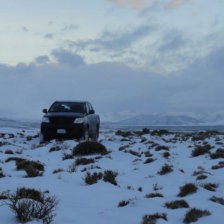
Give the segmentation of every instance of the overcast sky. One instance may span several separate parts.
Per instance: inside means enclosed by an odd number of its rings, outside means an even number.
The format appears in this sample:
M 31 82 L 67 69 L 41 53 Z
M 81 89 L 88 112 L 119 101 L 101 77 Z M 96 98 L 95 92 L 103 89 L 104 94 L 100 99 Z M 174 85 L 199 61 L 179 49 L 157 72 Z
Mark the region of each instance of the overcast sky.
M 84 0 L 0 0 L 0 117 L 25 117 L 40 120 L 42 108 L 49 107 L 54 100 L 89 100 L 104 120 L 116 119 L 116 116 L 123 118 L 138 114 L 175 113 L 215 113 L 224 111 L 223 97 L 224 93 L 224 0 L 219 0 Z

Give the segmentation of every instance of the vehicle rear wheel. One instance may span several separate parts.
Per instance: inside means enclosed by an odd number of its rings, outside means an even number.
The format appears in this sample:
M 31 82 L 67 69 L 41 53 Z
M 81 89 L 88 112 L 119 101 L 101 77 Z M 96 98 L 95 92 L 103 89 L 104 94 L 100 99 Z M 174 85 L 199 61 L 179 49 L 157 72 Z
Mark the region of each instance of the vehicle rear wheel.
M 40 138 L 40 143 L 43 143 L 50 140 L 50 138 L 45 135 L 41 132 L 40 133 L 40 137 L 39 140 Z
M 96 130 L 92 135 L 91 140 L 96 141 L 98 140 L 99 134 L 99 127 L 97 127 Z

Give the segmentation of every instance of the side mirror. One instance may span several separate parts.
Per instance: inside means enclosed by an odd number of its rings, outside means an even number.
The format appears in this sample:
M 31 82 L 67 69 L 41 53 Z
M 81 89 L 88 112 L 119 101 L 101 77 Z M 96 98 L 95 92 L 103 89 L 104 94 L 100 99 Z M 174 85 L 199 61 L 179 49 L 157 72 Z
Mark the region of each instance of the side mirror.
M 96 112 L 94 110 L 90 110 L 89 114 L 94 114 Z
M 43 111 L 43 113 L 47 113 L 47 109 L 43 109 L 42 113 Z

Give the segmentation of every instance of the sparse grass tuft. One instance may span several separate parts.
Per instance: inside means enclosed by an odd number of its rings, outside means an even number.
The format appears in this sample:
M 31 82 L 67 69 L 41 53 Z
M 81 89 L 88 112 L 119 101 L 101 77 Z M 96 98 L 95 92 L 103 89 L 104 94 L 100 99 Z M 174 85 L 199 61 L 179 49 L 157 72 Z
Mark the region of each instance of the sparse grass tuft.
M 208 216 L 212 214 L 207 210 L 203 210 L 195 208 L 190 209 L 185 215 L 184 222 L 184 223 L 188 223 L 195 222 L 200 218 L 204 216 Z
M 220 149 L 217 149 L 215 153 L 210 154 L 211 159 L 213 159 L 224 158 L 224 149 L 218 148 Z
M 184 200 L 177 200 L 173 201 L 165 203 L 165 206 L 170 209 L 185 208 L 189 208 L 189 207 L 188 203 Z
M 163 155 L 164 158 L 168 158 L 170 155 L 170 153 L 168 152 L 164 152 Z
M 149 193 L 151 194 L 146 194 L 145 197 L 148 198 L 162 197 L 164 197 L 162 194 L 158 193 Z
M 62 160 L 73 159 L 75 157 L 71 154 L 63 153 L 63 155 Z
M 197 180 L 202 180 L 207 178 L 208 176 L 202 174 L 202 175 L 197 176 Z
M 64 170 L 60 168 L 55 170 L 51 173 L 55 174 L 61 172 L 65 171 Z
M 95 161 L 94 159 L 90 158 L 91 159 L 85 158 L 77 158 L 75 162 L 75 163 L 76 166 L 81 165 L 86 165 L 92 163 L 96 162 Z
M 106 182 L 108 182 L 114 185 L 117 185 L 116 178 L 118 174 L 119 173 L 109 170 L 108 170 L 104 171 L 103 181 L 104 180 Z
M 97 183 L 98 180 L 102 179 L 103 175 L 101 172 L 97 173 L 98 172 L 94 172 L 92 175 L 90 172 L 87 172 L 85 177 L 84 179 L 86 184 L 91 185 Z
M 115 134 L 115 135 L 122 136 L 124 138 L 131 136 L 133 136 L 133 133 L 129 131 L 125 131 L 117 130 Z
M 156 151 L 164 150 L 169 151 L 169 147 L 167 146 L 163 146 L 159 145 L 155 148 L 155 152 Z
M 160 175 L 164 175 L 169 173 L 173 171 L 173 169 L 171 165 L 165 164 L 164 164 L 161 169 L 162 170 L 158 171 L 159 176 Z
M 11 157 L 7 159 L 6 158 L 6 162 L 13 161 L 17 162 L 16 163 L 17 170 L 25 170 L 27 174 L 27 177 L 32 177 L 41 176 L 43 173 L 44 169 L 44 165 L 42 164 L 38 161 L 32 161 L 21 158 L 15 157 Z
M 143 216 L 141 224 L 155 224 L 157 219 L 162 219 L 166 221 L 167 221 L 167 214 L 165 213 L 154 213 L 156 214 L 147 215 Z
M 213 196 L 208 200 L 210 200 L 214 202 L 218 203 L 222 205 L 224 205 L 224 198 Z
M 18 188 L 16 192 L 7 195 L 8 202 L 7 203 L 9 207 L 15 214 L 18 221 L 23 223 L 38 219 L 42 220 L 43 224 L 48 224 L 52 222 L 53 218 L 55 215 L 54 211 L 58 203 L 58 201 L 55 196 L 50 196 L 45 193 L 38 191 L 34 189 L 24 188 Z
M 13 154 L 15 153 L 11 150 L 9 149 L 5 151 L 5 154 Z
M 108 152 L 105 146 L 98 142 L 95 142 L 88 141 L 80 143 L 73 149 L 73 154 L 74 156 L 79 155 L 87 155 L 96 154 L 100 154 L 104 155 L 104 154 L 108 153 Z
M 131 202 L 129 200 L 125 201 L 125 200 L 121 201 L 120 201 L 118 205 L 118 207 L 122 207 L 126 206 Z
M 217 169 L 224 168 L 224 161 L 220 161 L 217 165 L 212 166 L 212 169 Z
M 183 197 L 190 194 L 195 193 L 197 190 L 198 189 L 196 185 L 192 183 L 188 183 L 184 185 L 185 186 L 180 187 L 180 191 L 178 195 L 179 197 Z
M 206 183 L 202 185 L 203 188 L 210 191 L 216 191 L 216 189 L 218 186 L 218 184 L 212 183 Z
M 61 150 L 60 146 L 56 145 L 58 146 L 54 146 L 49 149 L 49 152 L 60 151 Z
M 196 145 L 194 150 L 192 152 L 192 156 L 194 157 L 205 154 L 210 152 L 210 150 L 212 147 L 211 145 L 207 144 L 202 146 L 200 145 Z
M 152 162 L 156 159 L 150 158 L 149 158 L 145 160 L 144 164 L 147 164 Z

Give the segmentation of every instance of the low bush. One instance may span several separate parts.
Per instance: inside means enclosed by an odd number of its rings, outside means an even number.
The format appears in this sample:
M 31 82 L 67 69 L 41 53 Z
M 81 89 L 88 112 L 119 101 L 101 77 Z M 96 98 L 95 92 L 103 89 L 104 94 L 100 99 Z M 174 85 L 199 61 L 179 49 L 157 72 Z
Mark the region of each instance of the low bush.
M 208 216 L 212 214 L 207 210 L 203 210 L 195 208 L 190 209 L 185 215 L 184 222 L 184 223 L 188 223 L 195 222 L 200 218 L 204 216 Z
M 9 149 L 5 151 L 5 154 L 13 154 L 15 153 L 11 150 Z
M 17 170 L 25 170 L 27 174 L 28 177 L 32 177 L 41 176 L 43 173 L 44 169 L 44 165 L 37 161 L 32 161 L 21 158 L 15 157 L 11 157 L 7 159 L 6 158 L 6 162 L 13 161 L 17 162 L 16 163 Z
M 133 133 L 129 131 L 125 131 L 117 130 L 115 133 L 115 135 L 121 136 L 125 138 L 131 136 L 133 136 Z
M 155 149 L 156 151 L 165 150 L 169 151 L 169 147 L 167 146 L 158 145 Z
M 170 134 L 170 132 L 166 130 L 162 130 L 164 129 L 160 130 L 155 130 L 150 133 L 152 136 L 156 136 L 155 135 L 159 136 L 166 135 Z
M 210 191 L 216 191 L 216 189 L 218 186 L 218 184 L 212 183 L 206 183 L 202 185 L 203 188 Z
M 123 200 L 124 201 L 120 201 L 118 205 L 118 207 L 122 207 L 127 206 L 130 202 L 131 201 L 127 201 Z
M 164 152 L 163 155 L 164 158 L 168 158 L 170 155 L 170 153 L 168 152 Z
M 50 148 L 49 151 L 49 152 L 60 151 L 61 150 L 60 146 L 54 146 Z
M 164 197 L 162 194 L 158 193 L 149 193 L 151 194 L 146 194 L 145 197 L 148 198 L 162 197 Z
M 55 170 L 51 173 L 55 174 L 61 172 L 65 171 L 64 170 L 60 168 Z
M 87 172 L 85 177 L 84 180 L 86 184 L 91 185 L 97 183 L 98 180 L 102 179 L 103 175 L 101 172 L 97 173 L 98 172 L 94 172 L 92 175 L 90 172 Z
M 79 143 L 75 148 L 74 146 L 73 153 L 74 156 L 79 155 L 86 155 L 97 154 L 101 154 L 103 155 L 108 153 L 108 152 L 105 146 L 100 143 L 96 142 L 87 141 L 85 142 Z
M 220 161 L 218 164 L 211 167 L 213 169 L 217 169 L 224 168 L 224 161 Z
M 133 155 L 138 157 L 142 157 L 141 156 L 138 152 L 132 150 L 128 150 L 130 151 L 126 151 Z
M 184 200 L 177 200 L 173 201 L 165 203 L 165 206 L 170 209 L 186 208 L 190 208 L 189 207 L 188 203 Z
M 18 221 L 24 223 L 24 222 L 28 222 L 37 219 L 41 219 L 44 224 L 48 224 L 52 222 L 53 218 L 55 215 L 54 211 L 58 203 L 58 201 L 55 196 L 50 196 L 46 193 L 41 192 L 34 189 L 24 188 L 18 188 L 15 193 L 9 193 L 7 197 L 8 201 L 7 203 L 9 207 L 15 214 Z
M 156 159 L 150 158 L 149 158 L 145 160 L 144 164 L 147 164 L 152 162 Z
M 167 214 L 165 213 L 154 213 L 156 214 L 147 215 L 143 216 L 141 224 L 155 224 L 157 219 L 162 219 L 166 221 L 167 221 Z
M 91 159 L 85 158 L 77 158 L 75 162 L 75 163 L 76 166 L 81 165 L 86 165 L 92 163 L 96 162 L 95 161 L 94 159 L 90 158 Z
M 104 171 L 103 181 L 104 180 L 106 182 L 108 182 L 114 185 L 117 185 L 116 178 L 118 174 L 119 173 L 109 170 L 108 170 Z
M 197 192 L 197 188 L 198 189 L 196 185 L 192 183 L 188 183 L 184 185 L 185 186 L 180 187 L 180 191 L 178 195 L 179 197 L 183 197 L 190 194 Z
M 71 154 L 63 153 L 63 155 L 62 160 L 73 159 L 74 158 L 73 154 Z
M 214 202 L 218 203 L 222 205 L 224 205 L 224 198 L 213 196 L 208 200 L 210 200 Z
M 202 174 L 202 175 L 197 176 L 197 180 L 202 180 L 207 178 L 209 176 L 205 175 Z
M 159 175 L 164 175 L 169 173 L 173 171 L 173 169 L 171 165 L 165 164 L 161 167 L 161 170 L 159 171 L 158 172 Z
M 0 178 L 6 177 L 5 176 L 5 174 L 4 176 L 1 166 L 0 169 Z
M 212 148 L 211 145 L 207 144 L 205 145 L 200 146 L 202 145 L 196 145 L 194 150 L 192 152 L 192 156 L 194 157 L 208 153 L 209 153 L 211 148 Z
M 211 159 L 213 159 L 224 158 L 224 149 L 218 148 L 220 149 L 217 149 L 215 153 L 210 154 Z

